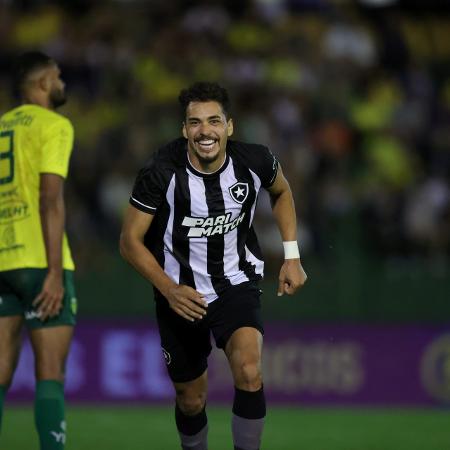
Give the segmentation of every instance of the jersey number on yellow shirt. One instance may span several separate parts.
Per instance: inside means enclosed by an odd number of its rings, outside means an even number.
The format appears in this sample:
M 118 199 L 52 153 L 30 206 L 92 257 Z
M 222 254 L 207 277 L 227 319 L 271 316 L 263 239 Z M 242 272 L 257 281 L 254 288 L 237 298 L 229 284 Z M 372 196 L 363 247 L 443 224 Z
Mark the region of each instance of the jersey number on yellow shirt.
M 14 155 L 13 151 L 14 147 L 14 133 L 12 130 L 0 132 L 0 185 L 9 183 L 13 181 L 14 175 Z

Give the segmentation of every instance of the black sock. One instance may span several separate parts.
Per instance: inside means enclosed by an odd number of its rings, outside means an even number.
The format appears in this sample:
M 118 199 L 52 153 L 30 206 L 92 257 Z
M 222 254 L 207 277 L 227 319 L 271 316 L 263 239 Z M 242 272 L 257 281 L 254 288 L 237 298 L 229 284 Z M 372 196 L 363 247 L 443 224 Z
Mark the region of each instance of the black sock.
M 202 411 L 194 416 L 189 416 L 184 414 L 176 403 L 175 412 L 175 416 L 176 424 L 180 437 L 182 448 L 184 450 L 207 450 L 207 434 L 208 430 L 205 406 Z
M 235 450 L 259 450 L 264 424 L 264 418 L 266 414 L 266 410 L 265 397 L 263 387 L 256 392 L 245 391 L 235 388 L 235 394 L 233 406 L 232 430 L 234 446 Z

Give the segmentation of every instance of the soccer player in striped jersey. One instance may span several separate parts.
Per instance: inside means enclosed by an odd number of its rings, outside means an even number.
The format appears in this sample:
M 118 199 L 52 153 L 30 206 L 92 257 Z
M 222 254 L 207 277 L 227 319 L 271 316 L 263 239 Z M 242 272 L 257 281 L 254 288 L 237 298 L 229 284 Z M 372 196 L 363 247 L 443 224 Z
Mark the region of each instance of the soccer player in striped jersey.
M 20 56 L 16 63 L 14 80 L 22 98 L 22 104 L 0 117 L 0 424 L 4 397 L 11 382 L 20 351 L 22 325 L 26 324 L 28 330 L 35 358 L 36 391 L 35 396 L 35 422 L 39 437 L 41 450 L 60 450 L 64 448 L 66 430 L 64 408 L 64 368 L 75 324 L 76 302 L 73 283 L 74 265 L 64 230 L 65 210 L 63 195 L 63 184 L 68 172 L 69 159 L 73 144 L 73 129 L 69 120 L 54 111 L 65 102 L 65 87 L 57 64 L 46 55 L 39 52 L 29 52 Z
M 235 450 L 259 450 L 266 411 L 261 365 L 263 326 L 260 313 L 260 293 L 258 282 L 263 276 L 263 260 L 252 225 L 258 193 L 262 187 L 270 193 L 274 214 L 285 248 L 285 260 L 280 272 L 278 294 L 293 294 L 307 279 L 301 264 L 296 238 L 297 229 L 294 202 L 289 186 L 274 155 L 264 146 L 228 140 L 233 132 L 233 122 L 229 115 L 229 103 L 227 91 L 215 83 L 200 82 L 181 92 L 179 98 L 183 113 L 182 137 L 161 148 L 138 174 L 124 220 L 120 245 L 122 256 L 154 285 L 157 318 L 166 365 L 176 392 L 175 418 L 183 450 L 207 450 L 207 417 L 205 409 L 207 390 L 207 358 L 211 350 L 210 331 L 214 336 L 217 346 L 225 351 L 232 372 L 235 388 L 232 422 L 233 441 Z

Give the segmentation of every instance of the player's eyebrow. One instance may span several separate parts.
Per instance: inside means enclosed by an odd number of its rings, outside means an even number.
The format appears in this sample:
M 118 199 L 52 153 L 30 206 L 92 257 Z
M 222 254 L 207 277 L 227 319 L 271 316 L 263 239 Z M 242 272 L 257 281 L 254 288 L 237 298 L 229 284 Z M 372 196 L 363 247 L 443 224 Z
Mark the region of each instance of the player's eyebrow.
M 222 119 L 220 115 L 212 115 L 214 116 L 209 116 L 205 119 L 208 120 L 218 119 L 220 120 Z M 201 121 L 203 119 L 196 117 L 190 117 L 186 120 L 189 122 L 197 121 Z

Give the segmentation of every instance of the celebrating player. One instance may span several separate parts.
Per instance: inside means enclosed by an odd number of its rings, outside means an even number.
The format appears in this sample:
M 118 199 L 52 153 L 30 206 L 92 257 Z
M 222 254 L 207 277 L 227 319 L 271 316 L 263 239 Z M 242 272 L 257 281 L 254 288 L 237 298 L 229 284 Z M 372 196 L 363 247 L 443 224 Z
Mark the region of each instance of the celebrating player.
M 211 351 L 210 330 L 218 347 L 224 350 L 232 372 L 235 388 L 232 423 L 234 448 L 241 450 L 259 450 L 266 411 L 261 366 L 263 325 L 261 320 L 258 281 L 262 278 L 264 264 L 252 224 L 258 194 L 261 186 L 270 192 L 275 218 L 285 247 L 285 260 L 280 272 L 278 294 L 293 294 L 307 279 L 302 268 L 296 238 L 297 227 L 293 196 L 277 160 L 265 146 L 228 140 L 233 132 L 233 122 L 229 115 L 229 103 L 227 91 L 215 83 L 202 82 L 182 91 L 179 96 L 184 118 L 182 130 L 183 136 L 159 150 L 148 165 L 138 174 L 124 221 L 120 246 L 122 255 L 155 287 L 156 310 L 163 351 L 168 371 L 176 392 L 175 418 L 183 450 L 207 450 L 207 417 L 205 409 L 207 390 L 207 358 Z
M 22 105 L 4 114 L 0 119 L 0 378 L 0 424 L 3 401 L 17 363 L 21 341 L 21 330 L 23 323 L 27 326 L 35 357 L 36 392 L 35 397 L 35 421 L 39 437 L 41 450 L 62 450 L 65 442 L 64 387 L 64 368 L 75 322 L 76 302 L 73 283 L 74 266 L 64 229 L 65 211 L 63 188 L 73 144 L 73 129 L 69 120 L 54 111 L 66 102 L 65 87 L 57 64 L 49 57 L 39 52 L 28 52 L 19 57 L 15 69 L 14 80 L 22 98 Z

